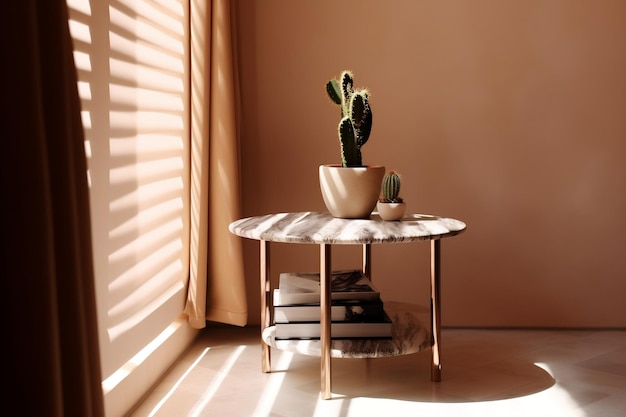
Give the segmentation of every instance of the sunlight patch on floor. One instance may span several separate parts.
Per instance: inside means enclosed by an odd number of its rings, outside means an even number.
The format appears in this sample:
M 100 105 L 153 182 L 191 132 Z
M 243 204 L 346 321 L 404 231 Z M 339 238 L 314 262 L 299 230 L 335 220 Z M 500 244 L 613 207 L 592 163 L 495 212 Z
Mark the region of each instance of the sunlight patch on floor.
M 190 411 L 187 416 L 190 417 L 196 417 L 200 416 L 222 384 L 232 369 L 243 352 L 247 347 L 240 344 L 230 356 L 219 371 L 216 377 L 202 394 L 199 400 Z
M 282 352 L 279 358 L 273 365 L 275 368 L 271 374 L 270 372 L 270 377 L 260 397 L 254 412 L 252 416 L 259 417 L 265 417 L 271 415 L 273 407 L 280 392 L 283 386 L 283 382 L 286 375 L 285 371 L 288 369 L 293 358 L 294 354 L 290 352 Z
M 173 384 L 171 388 L 162 398 L 152 410 L 148 416 L 149 417 L 154 417 L 170 398 L 175 394 L 178 389 L 184 382 L 187 377 L 196 367 L 202 360 L 206 355 L 209 352 L 210 348 L 205 348 L 195 361 L 191 364 L 179 379 Z
M 449 402 L 441 401 L 424 402 L 399 400 L 389 398 L 385 399 L 368 397 L 358 397 L 350 398 L 334 393 L 332 399 L 328 400 L 318 399 L 315 406 L 314 417 L 357 417 L 383 415 L 434 415 L 442 417 L 451 416 L 476 417 L 494 416 L 525 417 L 530 415 L 550 417 L 562 414 L 567 409 L 567 417 L 588 417 L 578 404 L 565 389 L 556 384 L 546 389 L 532 394 L 511 398 L 494 400 Z M 554 374 L 546 363 L 534 363 L 541 368 L 554 378 Z
M 521 398 L 491 401 L 448 403 L 437 402 L 419 403 L 412 401 L 393 400 L 389 399 L 382 401 L 380 399 L 360 397 L 347 400 L 319 400 L 314 415 L 316 417 L 357 417 L 383 415 L 423 415 L 475 417 L 497 416 L 518 417 L 537 416 L 548 417 L 562 415 L 563 411 L 567 410 L 567 417 L 586 417 L 585 413 L 575 405 L 571 404 L 571 399 L 563 390 L 554 386 L 547 391 L 558 390 L 563 392 L 544 394 L 540 393 Z

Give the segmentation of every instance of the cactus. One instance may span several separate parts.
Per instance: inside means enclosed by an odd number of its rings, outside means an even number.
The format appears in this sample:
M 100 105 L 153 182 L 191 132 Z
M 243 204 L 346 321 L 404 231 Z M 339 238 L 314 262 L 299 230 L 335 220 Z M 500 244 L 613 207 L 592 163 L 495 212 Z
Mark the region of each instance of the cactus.
M 362 166 L 362 157 L 361 148 L 368 140 L 370 135 L 372 124 L 372 115 L 371 108 L 369 104 L 369 92 L 365 89 L 354 90 L 353 74 L 347 70 L 342 72 L 341 76 L 339 80 L 334 79 L 327 82 L 326 89 L 329 97 L 333 102 L 341 107 L 341 118 L 338 128 L 338 132 L 340 143 L 342 166 L 347 167 L 355 167 Z
M 381 191 L 382 197 L 380 201 L 382 202 L 395 203 L 400 203 L 404 200 L 397 195 L 399 195 L 400 187 L 401 183 L 399 175 L 393 171 L 389 171 L 383 178 L 381 187 Z

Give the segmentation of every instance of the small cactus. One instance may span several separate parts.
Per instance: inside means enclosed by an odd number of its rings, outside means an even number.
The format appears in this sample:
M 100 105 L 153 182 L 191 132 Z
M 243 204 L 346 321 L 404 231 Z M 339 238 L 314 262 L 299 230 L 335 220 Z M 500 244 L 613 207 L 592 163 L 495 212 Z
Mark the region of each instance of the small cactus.
M 341 107 L 341 118 L 338 128 L 339 140 L 340 138 L 342 166 L 347 167 L 355 167 L 362 166 L 362 159 L 361 148 L 367 141 L 370 135 L 372 124 L 372 115 L 371 108 L 369 104 L 369 92 L 365 89 L 354 90 L 353 74 L 347 70 L 342 72 L 341 76 L 339 80 L 334 79 L 329 81 L 326 86 L 327 93 L 329 97 L 333 102 Z
M 383 178 L 381 187 L 381 191 L 382 197 L 380 200 L 381 202 L 394 203 L 399 203 L 404 202 L 402 198 L 398 196 L 399 194 L 401 182 L 398 174 L 392 170 L 387 173 Z

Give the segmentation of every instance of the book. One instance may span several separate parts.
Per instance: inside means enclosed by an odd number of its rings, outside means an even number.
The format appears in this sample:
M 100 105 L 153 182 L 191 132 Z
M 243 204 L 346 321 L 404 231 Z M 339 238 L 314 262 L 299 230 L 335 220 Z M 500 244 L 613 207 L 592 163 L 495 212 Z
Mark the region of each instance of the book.
M 279 274 L 279 286 L 281 303 L 286 304 L 320 304 L 320 273 L 288 272 Z M 331 272 L 331 300 L 380 300 L 380 292 L 374 287 L 369 279 L 359 270 L 342 270 Z
M 381 320 L 384 316 L 383 302 L 379 299 L 374 300 L 335 300 L 331 301 L 331 321 L 347 321 L 351 322 L 367 320 Z M 303 322 L 320 321 L 321 317 L 320 304 L 284 304 L 281 298 L 281 293 L 280 289 L 274 289 L 273 295 L 274 317 L 275 322 L 285 323 L 292 322 Z
M 331 322 L 331 339 L 375 338 L 387 339 L 392 337 L 392 321 L 385 312 L 383 318 L 379 320 L 352 322 L 342 321 L 344 322 Z M 321 329 L 321 325 L 319 321 L 314 322 L 303 322 L 275 323 L 275 337 L 277 340 L 298 339 L 320 339 Z

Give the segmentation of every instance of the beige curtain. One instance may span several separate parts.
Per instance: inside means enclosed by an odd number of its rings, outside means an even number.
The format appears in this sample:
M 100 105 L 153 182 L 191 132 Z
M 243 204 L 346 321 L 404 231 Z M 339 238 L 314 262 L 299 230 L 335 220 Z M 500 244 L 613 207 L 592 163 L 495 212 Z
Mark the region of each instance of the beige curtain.
M 3 64 L 2 181 L 2 267 L 4 380 L 5 400 L 2 407 L 24 416 L 68 416 L 93 417 L 104 416 L 93 273 L 86 160 L 75 69 L 65 0 L 21 0 L 4 4 L 2 47 Z
M 233 38 L 234 7 L 229 0 L 191 0 L 191 6 L 192 121 L 191 209 L 191 263 L 189 288 L 185 311 L 188 315 L 190 324 L 196 328 L 205 327 L 206 320 L 243 326 L 247 321 L 247 311 L 241 240 L 228 232 L 228 224 L 239 217 L 240 211 L 236 79 L 236 57 Z

